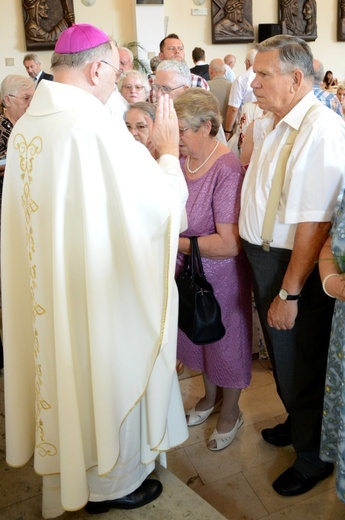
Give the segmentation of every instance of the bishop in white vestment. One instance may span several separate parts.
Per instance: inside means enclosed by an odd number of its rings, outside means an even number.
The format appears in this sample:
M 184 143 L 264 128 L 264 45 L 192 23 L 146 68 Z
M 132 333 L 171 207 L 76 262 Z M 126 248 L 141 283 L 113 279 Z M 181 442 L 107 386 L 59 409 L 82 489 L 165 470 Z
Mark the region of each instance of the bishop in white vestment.
M 34 456 L 34 468 L 43 478 L 43 517 L 52 518 L 68 510 L 79 510 L 89 501 L 97 502 L 116 499 L 134 491 L 152 470 L 157 456 L 184 441 L 188 435 L 176 371 L 177 297 L 174 274 L 179 232 L 188 191 L 178 161 L 178 128 L 173 146 L 161 142 L 161 157 L 158 164 L 143 145 L 135 141 L 105 106 L 114 84 L 114 72 L 118 66 L 118 52 L 111 41 L 104 45 L 102 31 L 85 24 L 66 29 L 70 39 L 58 43 L 54 53 L 78 55 L 92 47 L 94 53 L 85 65 L 53 67 L 55 82 L 42 80 L 28 110 L 15 126 L 9 142 L 3 199 L 2 234 L 3 333 L 5 358 L 6 455 L 8 464 L 18 468 Z M 160 132 L 177 120 L 171 103 L 167 99 L 158 106 L 162 123 Z M 97 45 L 104 56 L 97 56 Z

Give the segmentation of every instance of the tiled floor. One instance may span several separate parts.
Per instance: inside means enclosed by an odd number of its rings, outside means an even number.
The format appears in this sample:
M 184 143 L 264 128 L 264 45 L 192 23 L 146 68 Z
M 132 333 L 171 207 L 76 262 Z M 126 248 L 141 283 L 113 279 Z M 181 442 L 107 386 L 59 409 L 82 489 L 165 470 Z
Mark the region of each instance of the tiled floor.
M 206 441 L 215 426 L 216 415 L 212 415 L 205 423 L 190 429 L 190 436 L 184 445 L 168 454 L 168 468 L 172 474 L 161 469 L 156 470 L 164 486 L 163 496 L 150 505 L 128 512 L 114 510 L 97 518 L 108 520 L 220 520 L 224 518 L 234 520 L 345 520 L 345 504 L 339 501 L 334 491 L 334 476 L 319 484 L 308 493 L 299 497 L 285 498 L 276 494 L 270 484 L 294 459 L 292 448 L 276 448 L 265 443 L 260 436 L 261 428 L 273 426 L 285 419 L 283 407 L 276 393 L 272 374 L 265 363 L 255 360 L 253 364 L 252 385 L 242 393 L 240 404 L 245 421 L 233 444 L 221 452 L 210 452 L 206 447 Z M 5 463 L 5 451 L 3 397 L 3 375 L 0 379 L 0 520 L 32 520 L 40 518 L 40 478 L 36 476 L 30 466 L 19 469 L 9 469 Z M 185 370 L 180 382 L 186 408 L 193 406 L 203 393 L 201 376 Z M 81 511 L 77 513 L 65 513 L 60 519 L 90 519 L 89 515 Z M 213 508 L 197 499 L 195 493 L 209 503 Z
M 168 454 L 169 469 L 229 520 L 345 520 L 345 505 L 337 497 L 334 490 L 334 476 L 319 484 L 309 492 L 298 497 L 283 497 L 275 493 L 271 486 L 274 479 L 294 461 L 293 447 L 280 448 L 271 446 L 264 442 L 260 433 L 262 429 L 284 421 L 286 417 L 283 406 L 276 392 L 272 373 L 267 363 L 254 360 L 253 365 L 252 385 L 241 394 L 240 405 L 245 421 L 232 445 L 219 452 L 210 452 L 206 446 L 206 441 L 215 427 L 216 415 L 212 415 L 204 424 L 190 428 L 190 436 L 183 446 Z M 186 408 L 192 407 L 203 394 L 202 379 L 200 375 L 193 375 L 187 372 L 180 380 L 181 387 Z

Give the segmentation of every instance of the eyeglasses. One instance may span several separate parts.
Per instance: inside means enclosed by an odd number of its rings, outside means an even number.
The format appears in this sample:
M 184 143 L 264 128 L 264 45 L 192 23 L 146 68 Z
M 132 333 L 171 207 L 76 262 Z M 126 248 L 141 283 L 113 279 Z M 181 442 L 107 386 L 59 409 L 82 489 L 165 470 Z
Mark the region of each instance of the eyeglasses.
M 30 102 L 33 96 L 27 96 L 29 95 L 21 97 L 15 95 L 9 94 L 9 97 L 12 97 L 17 99 L 21 101 L 26 103 Z
M 163 93 L 161 94 L 168 94 L 177 89 L 184 87 L 186 85 L 181 85 L 174 88 L 171 88 L 163 85 L 153 84 L 152 87 L 155 92 L 158 92 L 159 90 Z
M 144 87 L 143 85 L 138 85 L 140 84 L 135 85 L 129 84 L 130 85 L 125 85 L 121 88 L 123 88 L 127 90 L 132 90 L 133 88 L 138 91 L 140 91 L 145 88 Z
M 180 137 L 181 136 L 183 136 L 186 131 L 192 128 L 190 127 L 186 127 L 184 128 L 179 128 Z
M 147 125 L 141 124 L 137 124 L 136 126 L 132 127 L 130 124 L 126 123 L 127 128 L 129 131 L 133 131 L 137 130 L 138 132 L 142 132 L 146 130 L 148 127 Z
M 116 67 L 104 60 L 100 60 L 102 64 L 103 63 L 106 64 L 112 68 L 116 73 L 116 79 L 119 80 L 123 75 L 123 70 L 121 69 L 117 69 Z

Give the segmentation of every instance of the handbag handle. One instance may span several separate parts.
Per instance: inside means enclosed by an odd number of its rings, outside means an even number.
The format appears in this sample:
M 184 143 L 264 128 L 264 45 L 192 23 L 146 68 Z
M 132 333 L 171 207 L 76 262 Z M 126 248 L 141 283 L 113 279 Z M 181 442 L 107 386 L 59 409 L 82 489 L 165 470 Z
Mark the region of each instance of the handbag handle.
M 192 278 L 194 278 L 195 272 L 196 272 L 203 278 L 205 277 L 200 251 L 199 249 L 197 237 L 194 236 L 190 238 L 191 248 L 190 261 Z

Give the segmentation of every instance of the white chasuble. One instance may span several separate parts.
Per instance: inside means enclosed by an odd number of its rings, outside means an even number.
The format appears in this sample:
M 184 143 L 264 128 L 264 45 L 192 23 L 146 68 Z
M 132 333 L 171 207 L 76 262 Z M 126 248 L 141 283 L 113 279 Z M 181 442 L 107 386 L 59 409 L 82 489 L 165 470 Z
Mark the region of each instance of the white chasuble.
M 99 475 L 107 475 L 116 464 L 119 454 L 119 434 L 122 423 L 138 402 L 141 407 L 141 463 L 150 464 L 160 452 L 182 443 L 188 436 L 176 372 L 177 294 L 174 277 L 179 232 L 187 195 L 187 188 L 177 159 L 168 155 L 161 157 L 159 166 L 144 146 L 133 139 L 97 99 L 79 88 L 42 80 L 27 112 L 15 125 L 10 138 L 3 196 L 2 229 L 2 265 L 5 396 L 7 462 L 12 466 L 24 465 L 34 453 L 34 468 L 41 475 L 60 474 L 62 504 L 67 511 L 83 507 L 89 496 L 86 474 L 88 469 L 97 466 Z

